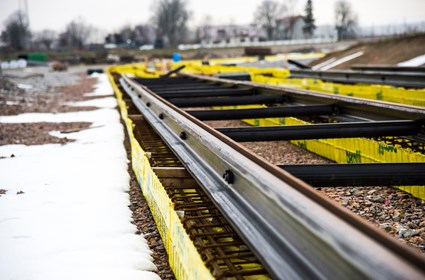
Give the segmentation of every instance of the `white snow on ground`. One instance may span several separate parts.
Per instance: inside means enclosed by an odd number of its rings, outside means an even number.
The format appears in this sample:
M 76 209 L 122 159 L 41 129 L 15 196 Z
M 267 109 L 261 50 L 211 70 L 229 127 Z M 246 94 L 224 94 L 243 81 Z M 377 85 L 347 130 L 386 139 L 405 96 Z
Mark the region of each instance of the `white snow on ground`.
M 325 71 L 330 69 L 341 64 L 346 62 L 363 55 L 365 53 L 362 51 L 360 51 L 353 54 L 351 54 L 325 65 L 320 68 L 321 71 Z M 318 68 L 317 70 L 319 70 Z
M 0 117 L 0 122 L 58 122 L 85 121 L 93 123 L 90 129 L 65 135 L 77 141 L 64 145 L 53 144 L 33 146 L 15 145 L 0 146 L 0 188 L 8 190 L 0 198 L 0 279 L 29 279 L 33 280 L 66 279 L 160 279 L 152 262 L 151 252 L 144 237 L 133 234 L 137 229 L 131 223 L 131 212 L 128 207 L 129 197 L 126 192 L 129 187 L 129 179 L 126 154 L 123 144 L 124 132 L 119 120 L 119 115 L 109 101 L 101 100 L 97 105 L 104 108 L 93 111 L 57 114 L 26 114 L 15 116 Z M 103 93 L 113 93 L 104 74 L 99 79 Z M 96 105 L 96 101 L 81 102 L 79 106 Z M 59 135 L 59 131 L 51 134 Z M 22 190 L 24 194 L 16 194 Z
M 396 64 L 399 66 L 420 66 L 425 64 L 425 54 L 420 56 L 419 56 L 403 62 Z
M 108 76 L 104 74 L 94 73 L 89 76 L 92 77 L 97 78 L 99 81 L 99 83 L 94 91 L 90 93 L 86 93 L 85 96 L 95 96 L 112 95 L 113 93 L 111 86 L 108 79 Z
M 64 105 L 69 106 L 95 106 L 105 108 L 113 108 L 117 106 L 117 102 L 116 102 L 115 98 L 111 97 L 106 97 L 104 98 L 97 98 L 97 99 L 80 102 L 65 102 Z

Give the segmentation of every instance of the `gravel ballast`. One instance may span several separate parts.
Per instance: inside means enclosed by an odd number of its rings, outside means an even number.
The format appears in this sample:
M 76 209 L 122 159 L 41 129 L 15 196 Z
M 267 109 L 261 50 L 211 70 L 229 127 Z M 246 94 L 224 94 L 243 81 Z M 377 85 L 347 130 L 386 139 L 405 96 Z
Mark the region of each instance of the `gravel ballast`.
M 395 188 L 382 186 L 383 187 L 323 187 L 318 190 L 353 212 L 358 215 L 371 222 L 376 226 L 384 230 L 399 241 L 407 244 L 415 248 L 421 253 L 425 254 L 425 206 L 424 201 L 418 199 L 407 193 Z M 274 164 L 321 164 L 330 163 L 330 161 L 317 155 L 303 149 L 286 141 L 243 143 L 244 146 Z
M 403 243 L 407 244 L 415 249 L 419 252 L 425 255 L 425 202 L 407 193 L 395 188 L 383 186 L 379 187 L 368 187 L 326 187 L 318 188 L 318 190 L 348 209 L 367 220 Z M 331 163 L 331 161 L 301 148 L 287 141 L 272 141 L 268 142 L 242 142 L 241 144 L 256 154 L 273 164 L 279 165 L 290 164 L 322 164 Z M 240 121 L 207 121 L 209 125 L 215 127 L 233 127 L 246 126 L 246 124 Z

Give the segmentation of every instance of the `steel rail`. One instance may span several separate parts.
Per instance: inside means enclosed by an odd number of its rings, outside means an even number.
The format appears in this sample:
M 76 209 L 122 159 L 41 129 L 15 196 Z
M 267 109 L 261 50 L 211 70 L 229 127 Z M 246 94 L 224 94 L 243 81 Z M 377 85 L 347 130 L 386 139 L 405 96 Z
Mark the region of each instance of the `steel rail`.
M 199 119 L 200 120 L 228 120 L 243 119 L 264 118 L 268 118 L 304 116 L 310 116 L 331 115 L 336 112 L 334 106 L 330 105 L 308 105 L 304 106 L 294 106 L 276 107 L 256 109 L 241 109 L 219 110 L 187 110 L 186 112 Z
M 219 85 L 214 83 L 210 83 L 191 81 L 189 85 L 188 82 L 187 78 L 185 83 L 177 84 L 173 85 L 173 90 L 176 91 L 188 90 L 211 89 L 222 89 L 224 88 Z M 170 89 L 170 85 L 165 83 L 151 83 L 149 86 L 150 89 L 155 90 L 155 92 L 159 93 L 161 91 L 169 91 Z M 145 79 L 139 80 L 141 79 L 134 79 L 137 81 L 142 84 L 143 84 Z M 230 90 L 231 87 L 226 88 Z
M 407 66 L 387 65 L 367 65 L 357 64 L 359 65 L 355 65 L 351 66 L 351 69 L 359 71 L 367 71 L 388 72 L 400 72 L 419 73 L 425 73 L 425 67 L 415 66 Z
M 171 79 L 167 77 L 158 78 L 154 79 L 150 78 L 141 78 L 135 77 L 137 78 L 133 78 L 139 83 L 143 83 L 145 85 L 150 85 L 148 86 L 155 85 L 168 85 L 172 84 L 172 85 L 176 86 L 183 84 L 187 84 L 188 80 L 187 78 L 183 77 L 176 77 Z M 194 81 L 200 84 L 206 83 L 205 82 L 198 80 Z
M 244 81 L 251 81 L 251 76 L 250 74 L 246 72 L 242 72 L 236 73 L 231 72 L 229 73 L 222 73 L 217 75 L 218 78 L 235 80 Z
M 409 88 L 425 88 L 425 73 L 414 73 L 402 72 L 400 73 L 388 71 L 377 72 L 373 71 L 368 72 L 364 71 L 353 71 L 349 70 L 331 71 L 297 70 L 292 70 L 290 74 L 290 78 L 309 78 L 342 83 L 361 83 L 384 84 Z
M 164 98 L 178 98 L 184 96 L 190 96 L 190 98 L 201 97 L 209 97 L 232 96 L 245 96 L 254 95 L 255 91 L 248 89 L 228 89 L 224 88 L 222 89 L 200 89 L 188 90 L 180 91 L 182 90 L 166 91 L 155 91 L 156 93 Z
M 184 84 L 172 86 L 175 91 L 187 90 L 200 89 L 210 89 L 223 88 L 218 85 L 206 84 L 205 83 L 199 84 L 191 83 L 190 85 Z M 155 92 L 159 92 L 163 90 L 168 90 L 170 86 L 171 85 L 152 85 L 148 87 L 152 90 L 155 90 Z
M 149 86 L 150 89 L 155 91 L 157 94 L 170 92 L 177 93 L 182 93 L 186 91 L 188 92 L 184 94 L 189 94 L 194 91 L 198 91 L 213 90 L 213 91 L 219 89 L 223 90 L 224 89 L 230 90 L 233 88 L 227 87 L 221 87 L 218 85 L 198 85 L 191 83 L 190 86 L 189 86 L 185 84 L 177 87 L 173 86 L 173 87 L 172 91 L 170 90 L 169 85 L 163 87 L 155 86 Z
M 282 106 L 282 103 L 288 104 L 315 105 L 330 105 L 334 106 L 334 114 L 336 119 L 339 116 L 344 116 L 344 119 L 359 120 L 421 120 L 425 119 L 425 109 L 421 107 L 367 99 L 355 98 L 349 96 L 333 95 L 314 91 L 286 88 L 277 86 L 260 84 L 252 82 L 220 79 L 213 77 L 208 77 L 189 74 L 185 74 L 178 78 L 183 79 L 186 77 L 186 82 L 196 82 L 201 79 L 206 83 L 212 83 L 221 84 L 221 86 L 244 88 L 256 88 L 258 95 L 275 96 L 282 96 L 275 102 L 270 101 L 266 104 L 274 104 L 277 106 Z
M 348 186 L 393 186 L 422 185 L 425 181 L 425 162 L 419 162 L 415 163 L 382 163 L 360 164 L 332 164 L 286 165 L 279 165 L 279 167 L 308 183 L 315 187 Z
M 415 136 L 421 132 L 423 124 L 419 122 L 407 120 L 397 120 L 395 121 L 356 122 L 302 125 L 282 126 L 250 127 L 222 128 L 217 128 L 217 130 L 236 141 L 241 142 L 264 141 L 299 140 L 304 139 L 348 138 L 359 137 L 397 136 Z
M 134 104 L 179 158 L 182 163 L 198 182 L 243 238 L 252 248 L 273 277 L 277 279 L 340 279 L 344 278 L 361 279 L 422 279 L 425 275 L 425 260 L 411 250 L 398 243 L 347 210 L 316 193 L 310 186 L 277 167 L 253 155 L 249 151 L 152 92 L 147 88 L 142 86 L 124 76 L 121 82 L 122 86 L 130 96 Z
M 219 98 L 210 97 L 198 98 L 170 98 L 169 102 L 179 107 L 195 107 L 218 106 L 240 105 L 261 104 L 265 104 L 282 103 L 286 100 L 284 96 L 276 96 L 268 95 L 270 96 L 260 95 L 253 95 L 249 96 L 231 96 Z

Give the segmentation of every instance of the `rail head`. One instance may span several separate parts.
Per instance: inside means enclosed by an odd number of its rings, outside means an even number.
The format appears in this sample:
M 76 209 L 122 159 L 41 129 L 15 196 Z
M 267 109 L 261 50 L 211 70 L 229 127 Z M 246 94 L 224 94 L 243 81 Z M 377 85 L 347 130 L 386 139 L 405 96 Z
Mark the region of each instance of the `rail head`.
M 139 110 L 170 147 L 243 238 L 252 248 L 274 278 L 281 279 L 291 279 L 368 278 L 383 279 L 424 278 L 425 261 L 409 248 L 404 247 L 347 210 L 316 192 L 307 184 L 286 172 L 253 155 L 240 145 L 191 116 L 127 77 L 123 76 L 121 84 Z

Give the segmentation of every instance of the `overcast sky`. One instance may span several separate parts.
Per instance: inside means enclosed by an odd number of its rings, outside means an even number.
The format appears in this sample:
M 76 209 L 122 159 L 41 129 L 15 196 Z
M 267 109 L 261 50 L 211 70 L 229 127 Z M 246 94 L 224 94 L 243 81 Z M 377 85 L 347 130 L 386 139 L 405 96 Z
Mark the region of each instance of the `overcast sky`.
M 125 24 L 135 24 L 148 22 L 152 14 L 153 0 L 26 0 L 28 3 L 31 28 L 34 32 L 44 29 L 53 29 L 61 32 L 69 21 L 81 16 L 87 22 L 106 32 L 116 31 Z M 425 21 L 425 0 L 351 0 L 352 8 L 357 13 L 360 26 L 366 26 L 410 22 Z M 255 10 L 262 0 L 188 0 L 188 6 L 192 13 L 191 26 L 202 22 L 206 15 L 210 15 L 216 24 L 246 24 L 252 22 Z M 313 0 L 314 14 L 317 25 L 328 24 L 333 24 L 334 18 L 334 4 L 337 0 Z M 6 18 L 15 11 L 24 6 L 25 0 L 0 0 L 0 25 L 2 30 Z M 295 10 L 302 14 L 306 0 L 292 0 L 295 3 Z M 280 0 L 280 2 L 287 2 L 291 0 Z

